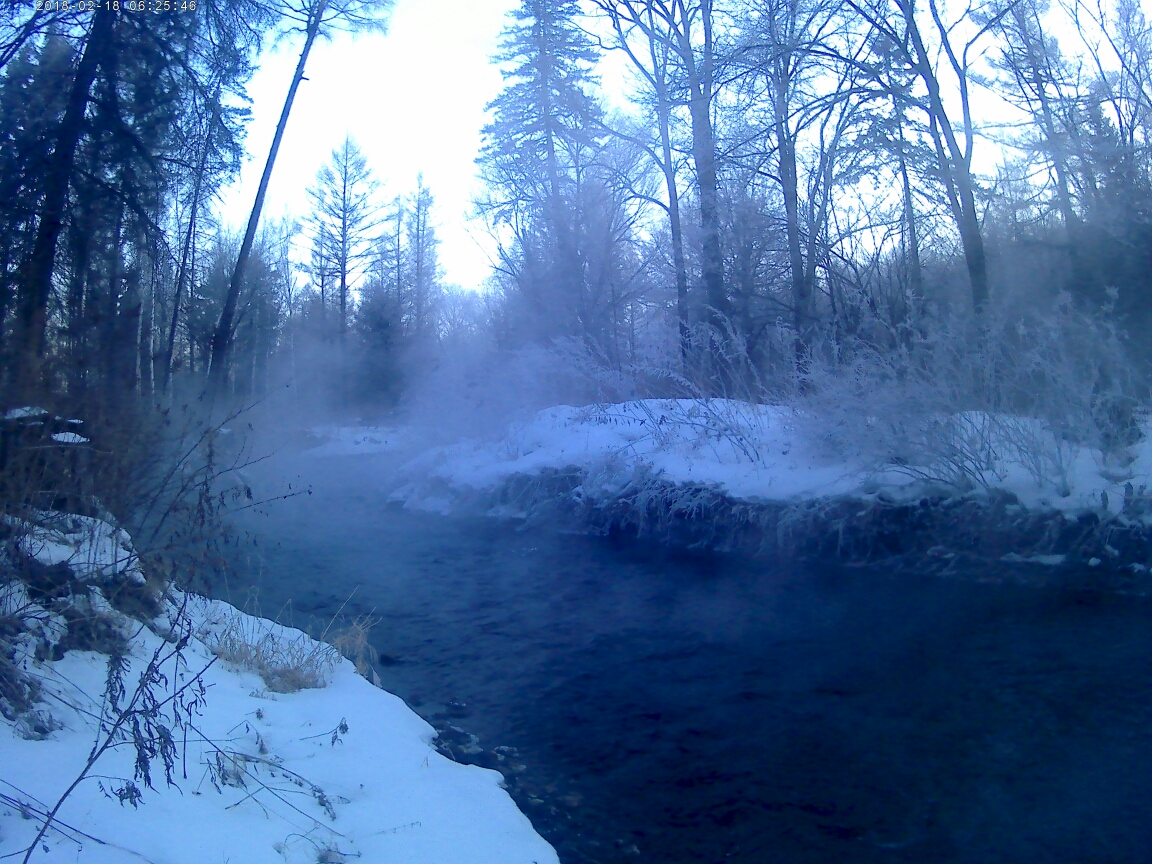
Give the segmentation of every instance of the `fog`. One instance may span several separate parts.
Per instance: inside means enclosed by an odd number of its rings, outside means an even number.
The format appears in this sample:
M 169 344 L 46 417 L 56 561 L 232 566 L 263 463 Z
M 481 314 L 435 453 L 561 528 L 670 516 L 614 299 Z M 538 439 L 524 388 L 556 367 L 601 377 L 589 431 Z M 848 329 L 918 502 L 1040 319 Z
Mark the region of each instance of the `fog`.
M 73 646 L 115 664 L 131 653 L 124 622 L 150 629 L 175 590 L 198 591 L 325 639 L 351 626 L 359 674 L 400 697 L 438 730 L 432 746 L 452 760 L 499 771 L 503 788 L 563 861 L 1134 861 L 1152 858 L 1148 608 L 1152 560 L 1152 260 L 1152 27 L 1133 0 L 991 3 L 548 0 L 453 9 L 443 2 L 203 0 L 170 16 L 106 9 L 12 10 L 0 25 L 0 583 L 0 714 L 45 739 L 64 728 L 37 714 L 38 685 Z M 83 582 L 71 560 L 84 545 L 60 525 L 97 525 L 133 563 L 104 583 Z M 388 79 L 381 99 L 338 83 L 350 68 Z

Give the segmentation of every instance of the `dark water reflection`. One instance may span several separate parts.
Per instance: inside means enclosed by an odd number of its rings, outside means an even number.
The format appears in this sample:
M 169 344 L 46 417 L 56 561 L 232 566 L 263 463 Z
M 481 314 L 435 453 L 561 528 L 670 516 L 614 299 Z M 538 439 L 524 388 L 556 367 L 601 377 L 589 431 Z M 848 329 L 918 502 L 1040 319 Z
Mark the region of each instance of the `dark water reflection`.
M 228 585 L 233 597 L 257 583 L 265 615 L 291 600 L 297 622 L 330 616 L 359 584 L 348 612 L 375 610 L 383 684 L 442 727 L 459 758 L 502 768 L 518 803 L 568 862 L 1152 862 L 1152 605 L 1145 599 L 998 580 L 956 579 L 679 554 L 642 544 L 536 531 L 518 532 L 489 520 L 459 520 L 402 511 L 385 503 L 386 458 L 361 457 L 304 462 L 315 493 L 244 521 L 259 537 Z

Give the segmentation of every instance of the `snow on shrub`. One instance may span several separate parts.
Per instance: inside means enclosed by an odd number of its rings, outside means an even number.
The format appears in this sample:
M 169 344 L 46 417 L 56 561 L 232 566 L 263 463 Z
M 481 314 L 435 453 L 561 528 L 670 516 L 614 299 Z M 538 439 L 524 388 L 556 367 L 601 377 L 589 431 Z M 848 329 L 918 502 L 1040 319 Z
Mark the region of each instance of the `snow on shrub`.
M 20 550 L 44 566 L 66 565 L 77 578 L 120 578 L 142 585 L 146 581 L 139 565 L 139 558 L 126 531 L 108 522 L 90 517 L 52 511 L 35 511 L 28 520 L 6 515 L 4 520 L 16 535 Z
M 862 431 L 849 446 L 840 442 L 848 422 L 839 425 L 817 406 L 760 405 L 725 399 L 659 399 L 579 407 L 559 406 L 542 411 L 529 421 L 510 425 L 500 440 L 469 440 L 427 451 L 401 467 L 399 487 L 390 496 L 410 508 L 449 513 L 459 500 L 504 487 L 517 477 L 572 470 L 580 474 L 580 493 L 605 499 L 638 482 L 637 470 L 664 489 L 681 484 L 711 484 L 734 499 L 793 501 L 849 495 L 870 496 L 882 490 L 898 498 L 926 487 L 953 494 L 995 489 L 1010 491 L 1028 506 L 1053 506 L 1063 510 L 1098 509 L 1103 491 L 1117 504 L 1151 484 L 1152 444 L 1147 438 L 1126 450 L 1126 462 L 1109 471 L 1117 460 L 1100 450 L 1067 440 L 1039 419 L 983 411 L 903 413 L 883 411 L 851 420 Z M 511 497 L 493 510 L 494 515 L 521 516 L 528 512 Z

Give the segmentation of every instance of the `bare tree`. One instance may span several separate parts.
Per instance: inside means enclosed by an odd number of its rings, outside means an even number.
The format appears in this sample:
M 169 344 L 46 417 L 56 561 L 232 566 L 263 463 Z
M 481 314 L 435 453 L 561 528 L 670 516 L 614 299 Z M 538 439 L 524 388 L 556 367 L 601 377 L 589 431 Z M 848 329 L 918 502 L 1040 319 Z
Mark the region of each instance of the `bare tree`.
M 669 34 L 658 25 L 655 11 L 650 5 L 642 10 L 610 0 L 595 0 L 596 4 L 610 19 L 616 38 L 616 46 L 625 53 L 650 90 L 651 106 L 658 132 L 658 151 L 633 135 L 630 139 L 644 148 L 659 169 L 664 181 L 667 204 L 660 202 L 668 216 L 676 290 L 681 362 L 687 369 L 690 340 L 688 301 L 688 278 L 681 218 L 677 166 L 673 156 L 671 129 L 673 111 L 676 106 L 672 95 L 671 42 Z M 646 27 L 641 27 L 625 15 L 641 13 L 646 20 Z M 633 45 L 635 32 L 642 36 L 640 48 Z
M 691 122 L 693 162 L 695 166 L 700 210 L 701 274 L 709 306 L 722 316 L 728 316 L 730 304 L 725 286 L 720 228 L 716 141 L 712 118 L 713 102 L 716 89 L 716 59 L 712 0 L 601 0 L 598 4 L 614 18 L 634 27 L 676 62 L 676 71 L 681 75 Z
M 972 167 L 975 139 L 971 92 L 974 53 L 983 38 L 1012 8 L 1011 4 L 999 9 L 966 9 L 958 21 L 946 24 L 936 0 L 927 0 L 938 51 L 934 53 L 920 26 L 914 0 L 883 0 L 879 3 L 864 5 L 849 0 L 850 5 L 884 38 L 883 47 L 896 53 L 921 81 L 928 97 L 922 105 L 937 155 L 938 167 L 961 241 L 971 288 L 973 305 L 977 313 L 983 313 L 990 296 L 985 246 L 977 212 Z M 960 135 L 945 104 L 940 72 L 942 68 L 947 70 L 960 102 Z M 956 35 L 959 23 L 968 24 L 972 34 L 961 44 Z
M 857 123 L 862 107 L 877 94 L 860 84 L 859 60 L 864 44 L 841 11 L 841 4 L 819 0 L 763 0 L 753 5 L 744 27 L 744 37 L 736 57 L 745 67 L 753 102 L 766 105 L 768 145 L 757 152 L 775 151 L 775 177 L 783 199 L 796 361 L 802 365 L 819 314 L 816 308 L 817 268 L 827 255 L 826 233 L 846 137 Z

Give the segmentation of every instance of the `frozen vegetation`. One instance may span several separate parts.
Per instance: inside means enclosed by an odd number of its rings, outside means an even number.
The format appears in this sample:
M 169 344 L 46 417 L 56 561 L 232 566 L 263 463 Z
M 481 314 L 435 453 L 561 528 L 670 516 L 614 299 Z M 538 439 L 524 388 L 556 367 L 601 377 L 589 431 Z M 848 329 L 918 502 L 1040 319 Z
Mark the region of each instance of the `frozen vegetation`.
M 409 480 L 394 495 L 408 507 L 449 512 L 453 495 L 498 487 L 514 475 L 535 475 L 546 470 L 578 469 L 600 486 L 589 493 L 610 494 L 642 467 L 652 479 L 672 484 L 709 484 L 736 500 L 791 502 L 842 496 L 904 500 L 931 492 L 971 489 L 1009 491 L 1027 508 L 1054 508 L 1074 516 L 1083 511 L 1121 512 L 1136 495 L 1145 495 L 1152 476 L 1152 442 L 1146 437 L 1132 448 L 1132 460 L 1118 473 L 1101 450 L 1061 442 L 1034 419 L 973 413 L 931 418 L 922 433 L 920 461 L 884 464 L 866 451 L 840 454 L 828 446 L 829 435 L 817 418 L 790 408 L 720 400 L 649 400 L 581 407 L 559 406 L 541 411 L 526 422 L 513 424 L 498 440 L 467 440 L 431 449 L 408 462 L 402 471 Z M 312 451 L 326 454 L 334 444 Z

